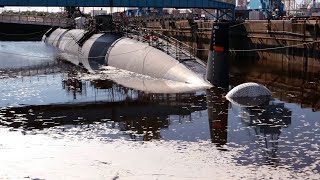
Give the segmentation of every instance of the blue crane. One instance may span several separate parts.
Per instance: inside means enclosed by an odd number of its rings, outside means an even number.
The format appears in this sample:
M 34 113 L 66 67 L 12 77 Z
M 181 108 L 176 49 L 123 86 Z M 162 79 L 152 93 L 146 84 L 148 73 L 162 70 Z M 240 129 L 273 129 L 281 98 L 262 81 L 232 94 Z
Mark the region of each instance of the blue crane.
M 0 6 L 34 6 L 57 7 L 129 7 L 146 8 L 151 7 L 160 9 L 163 8 L 187 8 L 212 9 L 216 9 L 217 14 L 215 18 L 219 19 L 225 15 L 231 18 L 234 18 L 234 13 L 235 5 L 228 3 L 215 0 L 0 0 Z
M 249 9 L 261 10 L 267 18 L 271 18 L 274 16 L 279 16 L 277 17 L 283 16 L 283 12 L 284 6 L 281 0 L 251 0 L 248 7 L 249 7 Z

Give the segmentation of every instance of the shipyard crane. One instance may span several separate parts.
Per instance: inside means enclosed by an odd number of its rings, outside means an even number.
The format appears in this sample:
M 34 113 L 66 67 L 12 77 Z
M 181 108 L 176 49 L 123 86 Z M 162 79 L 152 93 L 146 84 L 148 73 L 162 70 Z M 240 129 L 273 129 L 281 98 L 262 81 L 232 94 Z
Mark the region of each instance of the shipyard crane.
M 312 13 L 318 11 L 315 9 L 318 9 L 316 0 L 302 0 L 302 1 L 300 5 L 300 11 L 302 11 L 306 14 L 304 15 L 312 16 Z
M 265 17 L 269 19 L 274 19 L 276 18 L 284 15 L 283 11 L 284 7 L 284 5 L 281 0 L 251 0 L 249 4 L 249 9 L 253 9 L 260 10 L 264 13 Z

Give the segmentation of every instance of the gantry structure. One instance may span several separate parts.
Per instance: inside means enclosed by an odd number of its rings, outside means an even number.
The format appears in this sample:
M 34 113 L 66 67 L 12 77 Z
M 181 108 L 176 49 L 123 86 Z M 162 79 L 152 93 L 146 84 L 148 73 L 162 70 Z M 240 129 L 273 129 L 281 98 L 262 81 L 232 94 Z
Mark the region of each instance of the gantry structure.
M 210 9 L 216 9 L 217 15 L 217 19 L 225 15 L 229 16 L 234 17 L 234 13 L 235 5 L 227 0 L 0 0 L 0 6 L 34 6 L 57 7 L 71 7 L 69 6 L 78 7 L 136 7 L 140 8 L 144 7 L 163 8 L 189 8 Z

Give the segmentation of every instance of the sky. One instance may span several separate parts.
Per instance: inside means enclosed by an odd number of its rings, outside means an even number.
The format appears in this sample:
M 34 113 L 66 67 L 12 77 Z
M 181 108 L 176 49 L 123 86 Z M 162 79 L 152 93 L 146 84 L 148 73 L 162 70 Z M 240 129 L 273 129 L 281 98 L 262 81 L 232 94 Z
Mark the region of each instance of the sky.
M 57 7 L 17 7 L 11 6 L 13 7 L 2 7 L 1 6 L 0 11 L 10 10 L 15 11 L 41 11 L 39 12 L 43 11 L 48 12 L 46 11 L 51 12 L 57 12 L 61 11 L 61 8 Z

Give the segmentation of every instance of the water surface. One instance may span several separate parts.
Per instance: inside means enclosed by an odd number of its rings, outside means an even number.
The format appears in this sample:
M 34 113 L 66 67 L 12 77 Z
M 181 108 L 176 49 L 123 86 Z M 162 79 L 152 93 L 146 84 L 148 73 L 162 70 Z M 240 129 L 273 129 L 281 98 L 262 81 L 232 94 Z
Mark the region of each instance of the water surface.
M 137 75 L 111 68 L 102 73 L 88 74 L 80 68 L 61 61 L 55 49 L 40 42 L 0 42 L 0 159 L 0 177 L 4 179 L 211 179 L 319 179 L 320 167 L 319 149 L 320 131 L 320 115 L 317 98 L 319 96 L 316 88 L 319 82 L 313 73 L 305 77 L 303 72 L 288 72 L 284 76 L 283 69 L 273 68 L 271 72 L 263 68 L 269 64 L 253 63 L 255 68 L 247 69 L 239 68 L 235 65 L 232 70 L 231 87 L 243 82 L 254 81 L 266 85 L 273 93 L 273 99 L 258 106 L 252 107 L 241 107 L 231 104 L 224 98 L 225 92 L 219 89 L 183 91 L 179 93 L 171 88 L 165 93 L 149 93 L 159 83 L 173 83 Z M 135 80 L 139 76 L 139 86 L 125 86 L 126 82 Z M 118 84 L 112 80 L 122 78 L 128 81 Z M 299 83 L 304 83 L 306 88 L 296 88 Z

